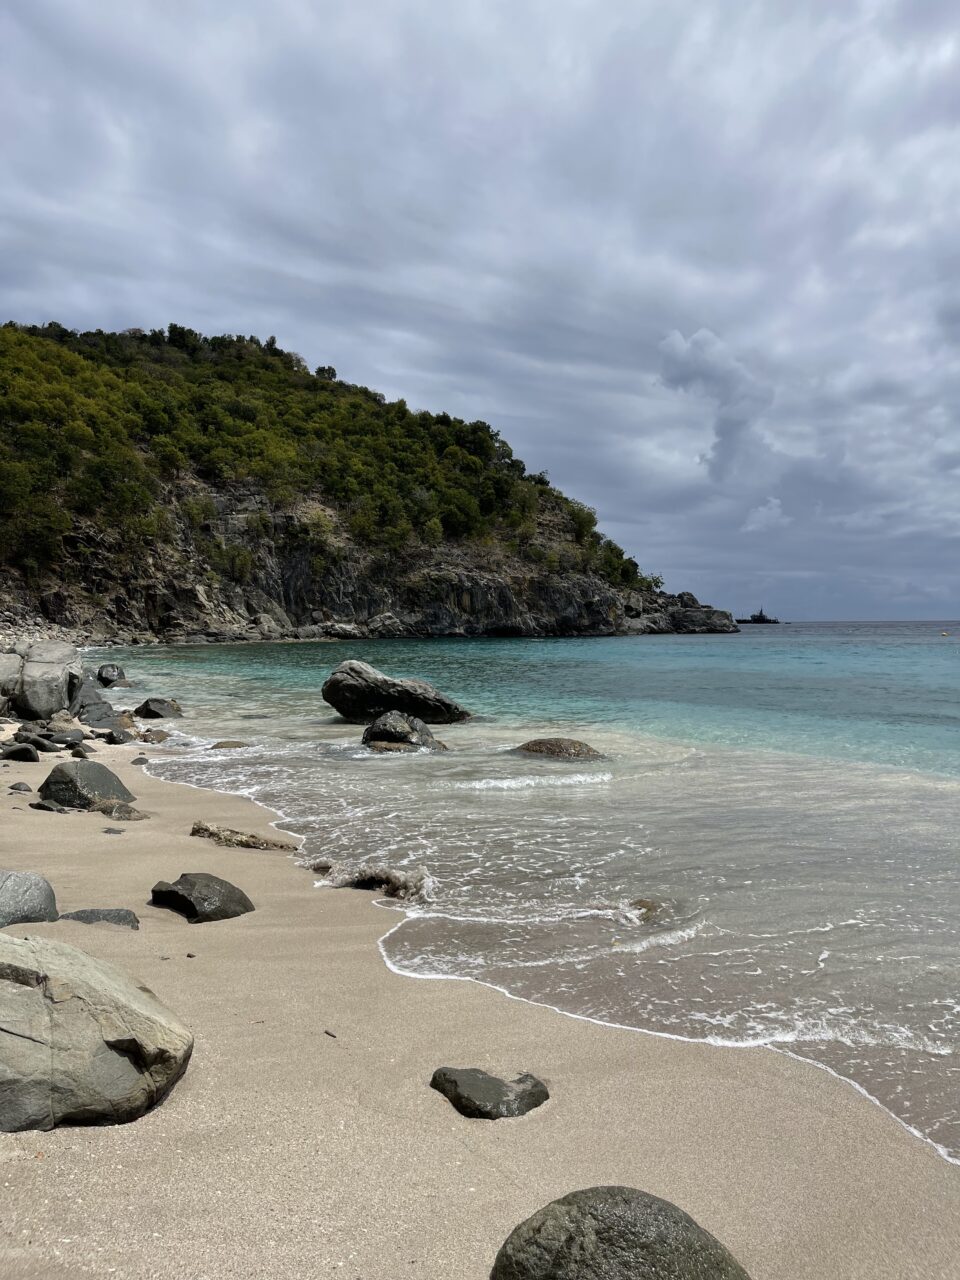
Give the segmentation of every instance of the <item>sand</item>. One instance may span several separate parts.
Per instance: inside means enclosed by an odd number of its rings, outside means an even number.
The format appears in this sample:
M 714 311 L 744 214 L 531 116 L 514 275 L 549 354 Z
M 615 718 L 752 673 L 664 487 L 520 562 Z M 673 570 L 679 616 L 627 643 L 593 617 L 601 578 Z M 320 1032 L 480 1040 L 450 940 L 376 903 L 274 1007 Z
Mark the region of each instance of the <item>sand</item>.
M 115 767 L 151 818 L 141 823 L 113 823 L 99 815 L 38 813 L 6 786 L 22 778 L 37 786 L 48 764 L 0 768 L 0 867 L 37 870 L 52 880 L 61 909 L 126 905 L 141 915 L 141 931 L 66 922 L 12 927 L 9 932 L 57 937 L 125 968 L 154 990 L 194 1031 L 197 1045 L 189 1069 L 163 1106 L 127 1126 L 0 1134 L 0 1275 L 7 1279 L 87 1276 L 200 1280 L 340 1276 L 354 1280 L 484 1280 L 502 1241 L 515 1224 L 548 1200 L 579 1187 L 612 1182 L 640 1187 L 676 1202 L 728 1245 L 756 1280 L 900 1280 L 960 1277 L 960 1171 L 857 1091 L 822 1071 L 765 1049 L 725 1050 L 599 1026 L 514 1000 L 472 982 L 416 980 L 392 974 L 381 959 L 376 942 L 400 917 L 374 905 L 375 894 L 313 888 L 314 878 L 284 853 L 225 849 L 187 834 L 196 818 L 266 834 L 271 815 L 251 802 L 152 779 L 130 761 L 137 748 L 102 748 L 96 758 Z M 549 1083 L 551 1101 L 522 1119 L 491 1123 L 464 1119 L 427 1083 L 437 1065 L 478 1066 L 502 1074 L 530 1070 Z M 152 883 L 198 869 L 224 876 L 248 892 L 258 910 L 237 920 L 197 926 L 147 904 Z

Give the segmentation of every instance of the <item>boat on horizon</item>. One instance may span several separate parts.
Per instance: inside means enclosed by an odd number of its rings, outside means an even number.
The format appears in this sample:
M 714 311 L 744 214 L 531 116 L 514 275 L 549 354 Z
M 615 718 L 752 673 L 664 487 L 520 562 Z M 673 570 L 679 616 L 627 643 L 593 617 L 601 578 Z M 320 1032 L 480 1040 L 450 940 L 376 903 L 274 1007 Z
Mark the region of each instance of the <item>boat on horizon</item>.
M 771 625 L 780 623 L 779 618 L 766 615 L 762 607 L 758 611 L 745 618 L 735 618 L 736 623 L 741 625 L 747 624 Z

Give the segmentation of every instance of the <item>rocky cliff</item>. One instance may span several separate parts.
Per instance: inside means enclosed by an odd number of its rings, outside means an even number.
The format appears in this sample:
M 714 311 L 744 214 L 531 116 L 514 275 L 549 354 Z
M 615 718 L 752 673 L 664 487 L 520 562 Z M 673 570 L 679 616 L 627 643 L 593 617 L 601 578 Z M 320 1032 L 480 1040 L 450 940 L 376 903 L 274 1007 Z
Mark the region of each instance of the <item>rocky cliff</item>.
M 0 629 L 54 633 L 97 642 L 182 642 L 331 637 L 546 636 L 729 632 L 737 629 L 729 613 L 700 604 L 689 592 L 674 596 L 654 588 L 618 589 L 596 574 L 565 567 L 566 542 L 562 531 L 541 520 L 536 547 L 521 556 L 498 542 L 466 541 L 387 552 L 357 544 L 332 510 L 308 499 L 279 512 L 253 488 L 218 491 L 194 482 L 166 491 L 164 540 L 129 560 L 121 535 L 79 520 L 64 540 L 65 558 L 55 575 L 30 585 L 13 571 L 0 578 Z

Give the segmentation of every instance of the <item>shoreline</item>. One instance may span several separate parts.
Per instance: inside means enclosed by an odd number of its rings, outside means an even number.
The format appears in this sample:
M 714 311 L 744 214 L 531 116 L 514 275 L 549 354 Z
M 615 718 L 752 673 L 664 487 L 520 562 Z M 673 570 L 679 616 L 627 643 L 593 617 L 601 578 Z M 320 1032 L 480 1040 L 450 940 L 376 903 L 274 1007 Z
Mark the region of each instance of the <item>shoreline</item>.
M 141 932 L 68 922 L 10 927 L 17 932 L 57 937 L 123 967 L 148 985 L 193 1028 L 198 1043 L 186 1074 L 163 1105 L 131 1125 L 0 1136 L 5 1198 L 4 1274 L 35 1280 L 111 1272 L 131 1277 L 301 1275 L 320 1265 L 368 1280 L 452 1276 L 482 1280 L 507 1232 L 533 1209 L 579 1186 L 620 1181 L 672 1199 L 728 1245 L 755 1279 L 952 1276 L 960 1237 L 960 1178 L 956 1169 L 848 1082 L 779 1051 L 760 1055 L 587 1021 L 468 978 L 412 982 L 384 962 L 374 893 L 313 890 L 314 876 L 283 853 L 225 849 L 186 834 L 195 818 L 284 836 L 283 816 L 249 798 L 159 779 L 128 763 L 135 747 L 103 748 L 97 758 L 117 771 L 152 816 L 116 837 L 103 836 L 100 814 L 38 814 L 1 797 L 0 864 L 49 875 L 62 910 L 84 905 L 132 905 L 141 917 Z M 477 1065 L 496 1072 L 530 1070 L 547 1080 L 552 1100 L 521 1120 L 486 1123 L 461 1118 L 426 1083 L 438 1065 Z M 236 920 L 198 926 L 143 903 L 153 882 L 192 869 L 219 873 L 249 891 L 258 911 Z M 0 776 L 37 785 L 44 767 L 17 764 Z M 52 850 L 49 836 L 73 836 Z

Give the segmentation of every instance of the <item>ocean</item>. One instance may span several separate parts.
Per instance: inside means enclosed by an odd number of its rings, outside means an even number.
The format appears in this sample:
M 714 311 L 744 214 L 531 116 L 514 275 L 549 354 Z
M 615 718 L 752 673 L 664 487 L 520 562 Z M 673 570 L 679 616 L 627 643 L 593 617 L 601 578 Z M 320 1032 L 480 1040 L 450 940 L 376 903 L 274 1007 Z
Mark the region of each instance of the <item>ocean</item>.
M 124 664 L 136 693 L 177 697 L 186 708 L 167 752 L 157 750 L 149 768 L 161 777 L 249 795 L 283 814 L 283 826 L 304 836 L 306 852 L 348 864 L 371 859 L 430 872 L 432 900 L 393 906 L 381 946 L 386 963 L 410 976 L 465 976 L 573 1014 L 670 1036 L 791 1053 L 850 1080 L 953 1161 L 960 1162 L 960 622 L 801 624 L 745 628 L 740 635 L 585 639 L 383 641 L 110 649 L 102 658 Z M 320 698 L 325 675 L 347 657 L 362 658 L 391 673 L 426 677 L 477 714 L 466 724 L 435 728 L 449 753 L 375 756 L 360 747 L 361 727 L 344 724 Z M 600 761 L 559 762 L 512 753 L 526 738 L 549 735 L 577 736 L 604 754 Z M 219 737 L 249 742 L 242 751 L 209 751 Z

